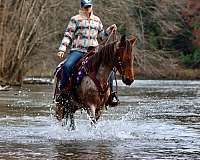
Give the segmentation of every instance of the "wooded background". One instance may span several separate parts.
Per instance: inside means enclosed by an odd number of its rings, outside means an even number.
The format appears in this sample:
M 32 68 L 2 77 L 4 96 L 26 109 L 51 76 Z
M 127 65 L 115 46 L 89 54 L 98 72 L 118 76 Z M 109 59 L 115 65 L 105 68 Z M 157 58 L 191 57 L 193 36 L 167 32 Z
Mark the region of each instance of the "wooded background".
M 135 65 L 136 77 L 149 78 L 188 79 L 200 79 L 200 4 L 200 0 L 110 0 L 94 0 L 94 13 L 100 17 L 103 23 L 105 28 L 114 23 L 118 25 L 118 36 L 126 33 L 129 37 L 133 34 L 137 36 L 138 40 L 135 50 Z M 59 61 L 56 56 L 56 53 L 63 36 L 65 28 L 71 16 L 73 16 L 78 13 L 80 3 L 79 0 L 69 1 L 71 0 L 0 0 L 0 84 L 21 84 L 24 76 L 52 76 L 55 68 Z

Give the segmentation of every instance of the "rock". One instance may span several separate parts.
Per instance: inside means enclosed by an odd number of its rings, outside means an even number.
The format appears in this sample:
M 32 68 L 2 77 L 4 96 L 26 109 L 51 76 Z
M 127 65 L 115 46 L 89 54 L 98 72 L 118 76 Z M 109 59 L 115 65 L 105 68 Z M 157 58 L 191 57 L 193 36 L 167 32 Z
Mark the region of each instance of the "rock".
M 10 87 L 8 86 L 1 86 L 0 84 L 0 91 L 9 91 L 10 89 Z

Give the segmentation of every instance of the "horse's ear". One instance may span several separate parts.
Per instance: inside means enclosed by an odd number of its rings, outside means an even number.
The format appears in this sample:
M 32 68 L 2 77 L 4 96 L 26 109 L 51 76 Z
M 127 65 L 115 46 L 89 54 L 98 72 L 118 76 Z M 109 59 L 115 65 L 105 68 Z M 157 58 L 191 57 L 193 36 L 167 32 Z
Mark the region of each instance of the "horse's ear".
M 120 43 L 123 44 L 125 43 L 126 39 L 126 35 L 123 35 L 121 38 Z
M 131 36 L 133 37 L 129 40 L 132 45 L 134 46 L 136 44 L 137 38 L 135 36 Z

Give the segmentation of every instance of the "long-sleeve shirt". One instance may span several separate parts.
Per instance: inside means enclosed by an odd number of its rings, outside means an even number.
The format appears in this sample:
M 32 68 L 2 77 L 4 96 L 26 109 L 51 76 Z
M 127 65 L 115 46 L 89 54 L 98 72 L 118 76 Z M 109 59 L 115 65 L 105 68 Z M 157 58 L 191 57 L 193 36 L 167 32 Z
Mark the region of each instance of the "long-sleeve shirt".
M 81 11 L 79 11 L 79 14 L 71 18 L 67 27 L 64 34 L 64 37 L 59 48 L 59 52 L 60 51 L 66 52 L 67 47 L 71 44 L 71 50 L 75 50 L 83 52 L 87 52 L 88 47 L 94 47 L 98 46 L 97 36 L 98 37 L 99 36 L 101 40 L 105 39 L 109 34 L 111 30 L 111 27 L 109 27 L 105 30 L 103 29 L 103 25 L 99 17 L 95 16 L 92 12 L 89 18 Z

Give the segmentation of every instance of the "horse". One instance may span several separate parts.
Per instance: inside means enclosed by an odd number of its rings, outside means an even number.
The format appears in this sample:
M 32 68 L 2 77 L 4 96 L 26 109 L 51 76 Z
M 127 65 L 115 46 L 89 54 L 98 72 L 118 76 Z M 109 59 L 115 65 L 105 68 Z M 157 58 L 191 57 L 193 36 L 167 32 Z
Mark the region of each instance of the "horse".
M 70 116 L 70 127 L 73 131 L 75 128 L 74 114 L 78 109 L 82 109 L 86 110 L 88 114 L 91 119 L 92 124 L 96 124 L 106 106 L 106 102 L 107 102 L 110 95 L 110 89 L 108 83 L 109 77 L 114 68 L 116 69 L 122 77 L 122 82 L 127 85 L 131 85 L 134 81 L 133 62 L 134 58 L 133 54 L 132 49 L 136 41 L 136 36 L 128 40 L 124 34 L 119 41 L 115 41 L 105 46 L 87 60 L 90 62 L 86 67 L 86 74 L 81 81 L 79 85 L 74 88 L 73 94 L 74 96 L 70 96 L 66 98 L 65 103 L 61 104 L 57 104 L 55 108 L 56 115 L 58 120 L 62 120 L 65 115 L 66 122 Z M 57 87 L 57 82 L 55 82 L 55 83 Z

